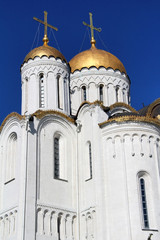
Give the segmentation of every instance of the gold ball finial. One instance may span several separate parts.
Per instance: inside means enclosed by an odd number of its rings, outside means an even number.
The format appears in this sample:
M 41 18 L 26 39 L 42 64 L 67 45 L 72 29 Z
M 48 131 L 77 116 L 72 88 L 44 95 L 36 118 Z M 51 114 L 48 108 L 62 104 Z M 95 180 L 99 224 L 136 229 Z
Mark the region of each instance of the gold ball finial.
M 90 44 L 91 42 L 91 48 L 95 48 L 96 41 L 92 36 L 91 40 Z
M 48 45 L 49 40 L 46 34 L 45 33 L 43 40 L 45 46 Z

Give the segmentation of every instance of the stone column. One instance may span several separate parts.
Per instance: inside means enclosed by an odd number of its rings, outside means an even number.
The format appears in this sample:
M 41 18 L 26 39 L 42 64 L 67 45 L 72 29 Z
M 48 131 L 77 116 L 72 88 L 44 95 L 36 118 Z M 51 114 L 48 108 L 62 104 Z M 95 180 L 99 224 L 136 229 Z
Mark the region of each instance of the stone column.
M 44 229 L 43 224 L 43 213 L 42 209 L 38 209 L 37 216 L 37 233 L 41 235 L 42 235 L 44 230 L 42 229 Z
M 4 220 L 5 225 L 5 229 L 4 234 L 6 238 L 7 238 L 7 237 L 9 234 L 9 222 L 8 215 L 5 215 L 5 222 Z
M 77 238 L 77 230 L 76 232 L 77 228 L 77 220 L 75 215 L 72 219 L 72 240 L 76 240 Z
M 60 240 L 65 240 L 65 232 L 66 228 L 65 230 L 66 220 L 64 213 L 62 216 L 61 214 L 60 227 Z
M 4 222 L 4 218 L 2 216 L 0 219 L 0 236 L 2 240 L 4 236 L 4 225 L 5 227 Z
M 47 209 L 44 215 L 44 234 L 46 235 L 50 235 L 51 230 L 50 221 L 50 213 Z
M 57 222 L 58 214 L 56 212 L 52 212 L 51 215 L 51 235 L 52 235 L 54 240 L 58 240 L 58 232 L 57 225 L 58 223 Z
M 70 215 L 69 214 L 66 218 L 66 239 L 68 240 L 72 240 L 72 216 Z

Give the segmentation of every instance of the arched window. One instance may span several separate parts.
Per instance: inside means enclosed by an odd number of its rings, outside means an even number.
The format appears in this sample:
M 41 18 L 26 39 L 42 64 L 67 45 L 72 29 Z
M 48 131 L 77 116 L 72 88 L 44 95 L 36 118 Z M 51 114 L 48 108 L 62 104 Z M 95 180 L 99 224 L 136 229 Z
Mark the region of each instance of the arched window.
M 28 78 L 26 78 L 25 81 L 25 111 L 28 111 Z
M 148 230 L 149 226 L 149 220 L 148 215 L 147 202 L 146 195 L 145 182 L 144 178 L 141 177 L 139 180 L 140 184 L 140 190 L 141 198 L 142 210 L 143 220 L 144 228 L 147 228 Z
M 85 166 L 86 172 L 86 180 L 92 179 L 92 153 L 91 142 L 89 142 L 91 141 L 87 142 L 86 149 L 86 158 L 85 156 L 86 164 L 86 168 Z
M 99 87 L 99 97 L 100 101 L 104 102 L 103 101 L 103 87 L 105 87 L 101 84 Z
M 59 177 L 59 163 L 60 159 L 59 148 L 59 139 L 60 138 L 56 137 L 54 139 L 54 178 L 58 179 Z
M 45 98 L 44 93 L 45 95 L 44 90 L 44 74 L 40 74 L 39 79 L 39 106 L 40 108 L 44 108 L 45 106 Z
M 120 101 L 119 100 L 119 86 L 117 86 L 116 89 L 116 102 Z
M 130 104 L 130 92 L 128 90 L 127 95 L 127 104 Z
M 65 147 L 65 142 L 62 136 L 58 135 L 54 137 L 54 178 L 57 179 L 66 180 L 66 163 L 65 158 L 66 160 Z
M 15 179 L 15 168 L 17 153 L 17 135 L 14 131 L 13 133 L 11 133 L 9 137 L 7 142 L 6 153 L 6 160 L 5 177 L 5 183 L 11 182 L 10 181 Z
M 58 100 L 57 98 L 58 103 L 58 107 L 59 109 L 63 109 L 63 95 L 64 89 L 63 91 L 64 88 L 63 83 L 63 79 L 59 74 L 57 77 L 57 94 Z
M 84 85 L 82 88 L 82 101 L 86 101 L 87 100 L 86 91 L 86 87 Z

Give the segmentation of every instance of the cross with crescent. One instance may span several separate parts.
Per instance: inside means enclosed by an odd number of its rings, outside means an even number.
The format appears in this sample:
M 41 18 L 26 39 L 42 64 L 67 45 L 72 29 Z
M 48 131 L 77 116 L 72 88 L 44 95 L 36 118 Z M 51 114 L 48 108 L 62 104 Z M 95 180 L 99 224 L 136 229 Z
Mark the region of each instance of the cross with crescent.
M 48 12 L 44 11 L 44 21 L 41 20 L 35 17 L 33 17 L 33 19 L 43 24 L 44 24 L 44 38 L 43 39 L 44 45 L 48 45 L 47 44 L 49 41 L 47 34 L 47 27 L 49 27 L 57 31 L 59 30 L 55 27 L 54 27 L 51 25 L 47 23 L 47 13 Z
M 95 28 L 93 25 L 92 13 L 89 13 L 90 17 L 90 25 L 86 23 L 83 21 L 83 24 L 86 26 L 90 27 L 91 31 L 91 44 L 95 44 L 96 42 L 94 38 L 94 30 L 99 31 L 97 32 L 101 32 L 102 29 L 100 28 Z

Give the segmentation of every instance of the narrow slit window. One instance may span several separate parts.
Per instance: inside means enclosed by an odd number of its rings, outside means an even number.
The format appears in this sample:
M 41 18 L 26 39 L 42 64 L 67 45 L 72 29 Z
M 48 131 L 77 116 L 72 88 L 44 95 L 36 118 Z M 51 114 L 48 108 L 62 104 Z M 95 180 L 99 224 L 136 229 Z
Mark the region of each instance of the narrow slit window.
M 28 78 L 26 78 L 25 81 L 25 111 L 28 111 Z
M 103 101 L 103 85 L 100 85 L 99 87 L 99 91 L 100 101 L 104 102 Z
M 86 177 L 85 178 L 87 182 L 88 180 L 92 179 L 92 152 L 91 143 L 89 142 L 87 142 L 86 147 L 86 157 L 85 155 L 86 166 L 85 170 L 86 174 L 85 175 Z
M 60 180 L 67 181 L 67 170 L 66 161 L 65 146 L 65 142 L 64 138 L 60 135 L 56 136 L 54 138 L 54 169 L 53 168 L 54 173 L 53 175 L 54 179 L 58 179 Z
M 39 104 L 40 108 L 44 108 L 45 107 L 44 92 L 44 76 L 45 75 L 41 74 L 39 80 L 40 89 L 40 93 L 39 96 L 40 94 L 39 100 Z
M 59 154 L 60 156 L 59 151 L 59 139 L 60 138 L 56 137 L 54 139 L 54 178 L 57 179 L 59 178 L 59 156 L 60 158 Z
M 142 212 L 143 218 L 144 228 L 147 228 L 148 230 L 149 226 L 149 221 L 148 217 L 147 202 L 146 195 L 145 184 L 145 180 L 142 178 L 140 178 L 140 186 L 141 196 Z
M 119 100 L 119 87 L 116 87 L 116 102 L 120 101 Z
M 59 74 L 57 77 L 57 92 L 58 100 L 57 98 L 58 102 L 58 107 L 59 109 L 63 109 L 63 88 L 64 88 L 63 84 L 63 80 L 61 76 Z
M 82 101 L 86 101 L 87 98 L 86 93 L 86 87 L 84 85 L 82 88 Z
M 91 143 L 89 143 L 89 156 L 90 170 L 90 178 L 92 178 L 92 156 Z

